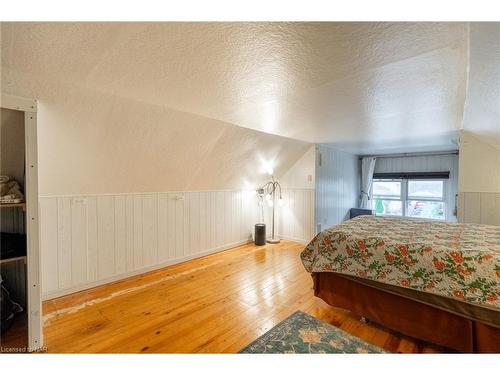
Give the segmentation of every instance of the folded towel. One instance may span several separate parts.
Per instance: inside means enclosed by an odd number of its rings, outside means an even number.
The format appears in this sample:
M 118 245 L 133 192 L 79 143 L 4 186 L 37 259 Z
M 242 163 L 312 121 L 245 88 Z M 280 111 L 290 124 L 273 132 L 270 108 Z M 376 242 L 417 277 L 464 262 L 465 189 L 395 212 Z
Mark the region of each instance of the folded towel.
M 18 182 L 14 180 L 11 180 L 7 182 L 0 182 L 0 203 L 17 203 L 24 202 L 24 195 Z
M 11 204 L 24 203 L 24 198 L 20 197 L 16 197 L 12 195 L 6 195 L 8 196 L 4 196 L 0 197 L 0 204 Z

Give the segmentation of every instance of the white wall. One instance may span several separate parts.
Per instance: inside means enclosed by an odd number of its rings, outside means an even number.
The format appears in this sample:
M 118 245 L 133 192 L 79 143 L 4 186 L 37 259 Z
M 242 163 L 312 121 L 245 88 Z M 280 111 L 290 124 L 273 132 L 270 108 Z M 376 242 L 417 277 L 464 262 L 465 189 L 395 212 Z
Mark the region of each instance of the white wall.
M 315 203 L 315 230 L 318 232 L 343 221 L 349 217 L 349 209 L 359 205 L 360 183 L 360 169 L 358 156 L 341 151 L 326 145 L 317 145 L 316 150 L 316 180 L 315 184 L 316 188 Z
M 311 146 L 306 143 L 242 128 L 220 121 L 149 104 L 82 89 L 55 85 L 49 93 L 43 88 L 33 94 L 39 100 L 40 195 L 90 194 L 198 190 L 243 189 L 255 186 L 263 182 L 267 175 L 263 165 L 272 164 L 277 174 L 283 173 Z
M 495 225 L 500 225 L 500 74 L 500 24 L 492 22 L 488 23 L 470 23 L 469 52 L 469 72 L 466 103 L 464 112 L 463 127 L 460 136 L 460 151 L 459 200 L 459 221 Z
M 493 146 L 485 142 L 468 131 L 462 131 L 460 135 L 460 145 L 459 172 L 460 176 L 459 183 L 459 192 L 475 192 L 500 193 L 500 149 Z
M 467 131 L 462 131 L 460 138 L 460 153 L 459 164 L 460 168 L 458 212 L 460 222 L 496 225 L 500 226 L 500 150 Z
M 500 226 L 500 193 L 468 192 L 460 192 L 458 202 L 458 221 L 464 223 L 472 223 L 493 225 Z
M 469 40 L 469 69 L 467 93 L 465 104 L 463 123 L 463 129 L 473 134 L 484 142 L 500 149 L 500 41 L 500 22 L 472 22 L 469 27 L 470 31 Z
M 458 219 L 455 215 L 456 203 L 456 195 L 458 191 L 458 161 L 459 159 L 457 155 L 424 155 L 420 156 L 394 157 L 385 157 L 376 159 L 375 173 L 404 172 L 433 172 L 450 171 L 450 177 L 446 182 L 445 196 L 446 204 L 446 214 L 447 220 L 454 222 Z
M 282 186 L 286 188 L 309 189 L 314 189 L 315 185 L 315 171 L 316 149 L 312 144 L 309 148 L 297 162 L 288 169 L 280 179 Z
M 280 238 L 306 243 L 310 241 L 314 235 L 315 185 L 315 168 L 316 150 L 313 144 L 303 155 L 279 180 L 283 188 L 283 206 L 279 207 L 278 222 L 277 227 Z
M 315 234 L 314 230 L 315 212 L 315 189 L 300 189 L 285 188 L 283 191 L 283 206 L 279 208 L 278 224 L 277 225 L 279 237 L 286 240 L 290 240 L 302 243 L 307 243 L 312 240 Z

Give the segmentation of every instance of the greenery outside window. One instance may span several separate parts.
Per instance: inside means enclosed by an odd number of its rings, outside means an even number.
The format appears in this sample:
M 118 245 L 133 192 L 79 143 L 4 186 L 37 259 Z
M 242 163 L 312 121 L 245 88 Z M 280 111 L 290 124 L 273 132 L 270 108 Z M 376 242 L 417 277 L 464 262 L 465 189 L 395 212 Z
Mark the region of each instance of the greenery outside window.
M 446 220 L 445 197 L 445 179 L 374 179 L 372 187 L 372 207 L 377 215 L 404 216 L 409 217 L 442 220 Z

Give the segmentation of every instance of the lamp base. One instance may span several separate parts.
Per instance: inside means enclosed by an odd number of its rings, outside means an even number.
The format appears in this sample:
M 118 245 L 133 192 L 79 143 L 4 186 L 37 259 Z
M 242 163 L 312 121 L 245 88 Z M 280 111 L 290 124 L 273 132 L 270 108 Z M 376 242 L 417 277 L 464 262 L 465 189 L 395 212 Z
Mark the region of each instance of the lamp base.
M 270 238 L 272 239 L 268 239 L 267 242 L 271 244 L 276 244 L 280 242 L 280 239 L 276 238 Z

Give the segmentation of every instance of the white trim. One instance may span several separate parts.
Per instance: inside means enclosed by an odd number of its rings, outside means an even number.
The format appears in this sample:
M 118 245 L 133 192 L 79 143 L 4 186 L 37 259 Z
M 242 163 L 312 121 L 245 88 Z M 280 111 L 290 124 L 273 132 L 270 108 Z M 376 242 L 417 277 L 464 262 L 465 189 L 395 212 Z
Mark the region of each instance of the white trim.
M 21 111 L 28 112 L 37 112 L 37 101 L 35 100 L 20 97 L 2 93 L 0 95 L 0 107 L 3 108 Z
M 242 245 L 253 242 L 248 240 L 244 240 L 225 245 L 220 247 L 211 249 L 203 252 L 175 259 L 165 262 L 124 273 L 100 280 L 91 282 L 74 287 L 58 290 L 54 292 L 45 293 L 42 297 L 43 302 L 44 301 L 74 293 L 110 283 L 113 282 L 123 280 L 130 277 L 161 269 L 169 266 L 181 263 L 194 259 L 199 258 L 220 252 Z
M 29 316 L 28 320 L 29 350 L 36 350 L 43 346 L 43 337 L 41 315 L 42 317 L 41 292 L 40 258 L 39 235 L 40 231 L 39 212 L 38 181 L 38 164 L 37 141 L 37 112 L 25 112 L 25 131 L 26 165 L 26 219 L 28 249 L 27 256 L 27 295 Z
M 39 214 L 38 179 L 37 123 L 37 101 L 33 100 L 4 94 L 0 95 L 0 107 L 3 108 L 23 111 L 25 115 L 24 128 L 25 126 L 25 153 L 26 187 L 25 191 L 26 195 L 26 214 L 25 212 L 27 243 L 27 284 L 26 284 L 28 319 L 28 351 L 35 351 L 43 346 L 41 291 L 40 279 L 41 279 L 39 236 L 40 231 Z

